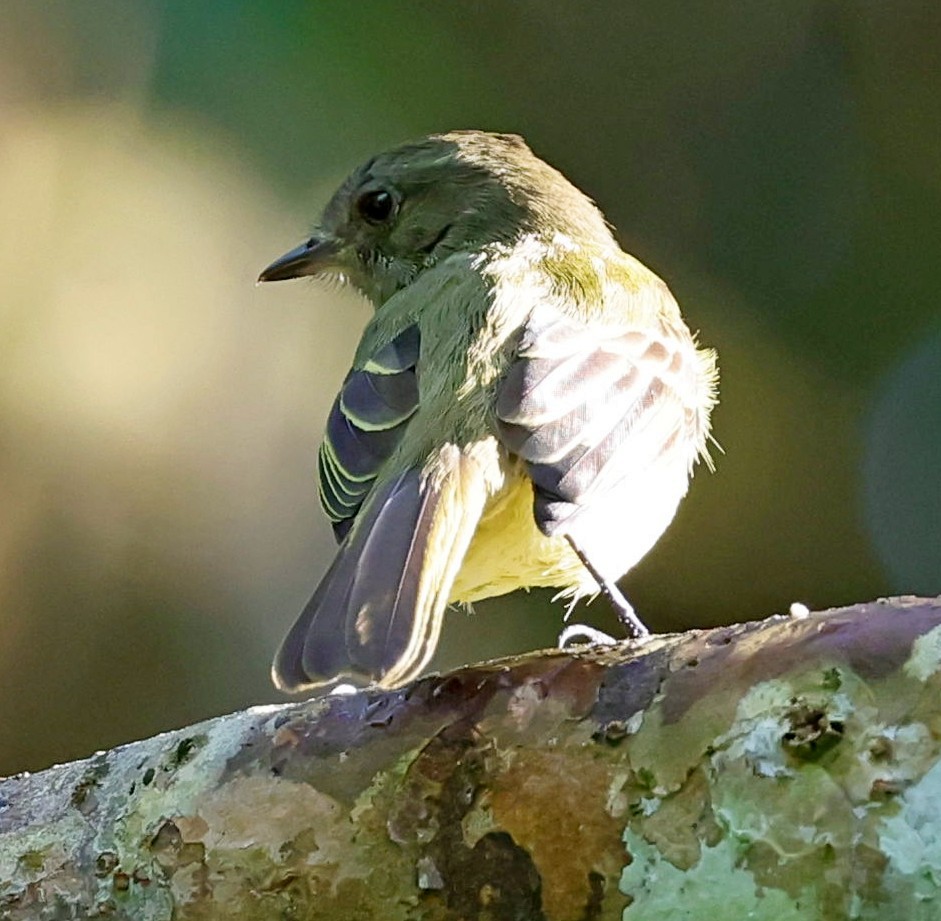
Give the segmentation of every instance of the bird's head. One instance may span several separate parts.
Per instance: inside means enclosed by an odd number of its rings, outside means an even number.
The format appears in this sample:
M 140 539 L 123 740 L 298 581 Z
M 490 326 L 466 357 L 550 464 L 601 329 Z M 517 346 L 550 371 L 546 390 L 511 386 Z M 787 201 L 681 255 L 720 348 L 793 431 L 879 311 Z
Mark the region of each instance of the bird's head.
M 595 205 L 558 172 L 536 157 L 518 136 L 472 131 L 431 136 L 378 155 L 355 170 L 331 198 L 312 237 L 263 270 L 259 281 L 271 281 L 307 276 L 333 277 L 353 284 L 377 306 L 453 252 L 475 252 L 492 243 L 512 244 L 524 234 L 539 233 L 610 239 L 608 228 Z

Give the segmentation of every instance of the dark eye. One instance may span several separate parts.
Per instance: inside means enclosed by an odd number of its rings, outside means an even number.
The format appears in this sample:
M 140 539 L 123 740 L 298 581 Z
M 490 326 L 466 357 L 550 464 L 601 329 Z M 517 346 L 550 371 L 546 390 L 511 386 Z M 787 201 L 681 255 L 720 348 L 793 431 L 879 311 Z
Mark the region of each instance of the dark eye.
M 392 195 L 384 190 L 373 190 L 362 194 L 356 201 L 356 209 L 360 216 L 370 224 L 382 224 L 390 218 L 394 209 L 394 201 Z

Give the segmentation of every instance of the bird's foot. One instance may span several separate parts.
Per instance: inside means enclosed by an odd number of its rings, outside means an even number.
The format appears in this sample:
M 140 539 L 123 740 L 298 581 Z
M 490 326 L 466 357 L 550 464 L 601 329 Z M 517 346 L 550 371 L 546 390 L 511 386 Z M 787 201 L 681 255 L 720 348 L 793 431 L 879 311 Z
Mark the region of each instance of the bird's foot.
M 564 649 L 571 643 L 577 646 L 580 642 L 592 645 L 616 645 L 618 640 L 607 634 L 590 626 L 582 624 L 571 624 L 562 631 L 558 638 L 558 649 Z

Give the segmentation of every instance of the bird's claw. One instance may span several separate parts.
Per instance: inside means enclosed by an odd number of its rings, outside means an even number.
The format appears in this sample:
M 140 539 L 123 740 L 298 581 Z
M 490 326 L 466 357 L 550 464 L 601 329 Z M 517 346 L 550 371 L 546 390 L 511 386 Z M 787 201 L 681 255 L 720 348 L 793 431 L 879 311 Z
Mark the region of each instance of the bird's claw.
M 618 645 L 618 640 L 602 631 L 584 624 L 572 624 L 564 628 L 558 638 L 558 649 L 564 649 L 574 640 L 573 645 L 578 645 L 581 637 L 581 644 L 596 645 Z

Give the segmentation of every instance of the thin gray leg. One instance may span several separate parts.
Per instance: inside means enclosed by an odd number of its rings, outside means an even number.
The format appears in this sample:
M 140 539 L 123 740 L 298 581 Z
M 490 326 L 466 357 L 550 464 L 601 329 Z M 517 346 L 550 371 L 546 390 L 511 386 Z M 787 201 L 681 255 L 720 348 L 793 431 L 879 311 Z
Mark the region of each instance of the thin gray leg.
M 596 581 L 602 594 L 606 597 L 614 609 L 619 620 L 631 639 L 644 639 L 650 636 L 650 631 L 640 619 L 615 583 L 604 578 L 596 569 L 587 557 L 576 545 L 570 536 L 566 537 L 577 556 Z

